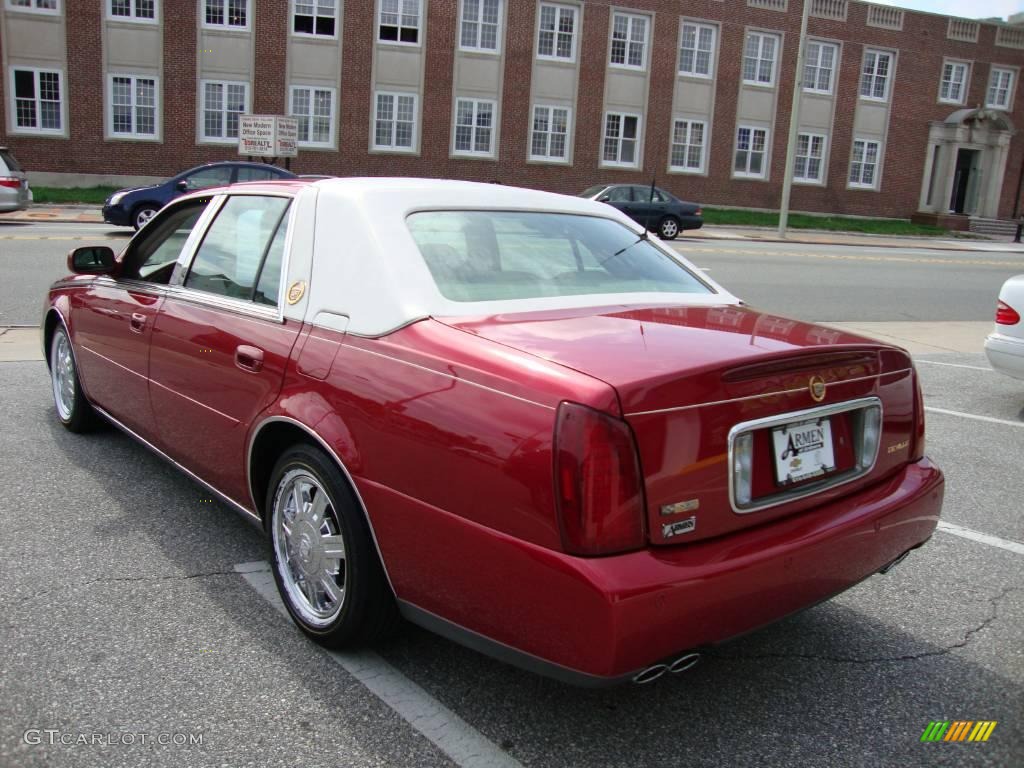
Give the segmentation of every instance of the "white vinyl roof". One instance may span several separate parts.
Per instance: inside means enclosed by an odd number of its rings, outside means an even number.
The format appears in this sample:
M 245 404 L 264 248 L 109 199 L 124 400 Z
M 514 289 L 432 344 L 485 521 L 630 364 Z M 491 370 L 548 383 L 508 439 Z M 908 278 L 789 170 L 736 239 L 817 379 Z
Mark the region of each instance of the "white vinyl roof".
M 303 208 L 315 203 L 315 227 L 308 297 L 304 313 L 307 321 L 337 327 L 340 317 L 350 333 L 377 337 L 424 317 L 483 315 L 592 306 L 672 304 L 689 306 L 734 303 L 738 300 L 712 282 L 681 256 L 652 237 L 651 243 L 687 267 L 709 285 L 710 294 L 668 293 L 643 293 L 586 295 L 478 302 L 458 302 L 447 299 L 439 291 L 405 221 L 413 212 L 444 210 L 486 210 L 531 211 L 599 216 L 619 222 L 639 235 L 643 229 L 612 206 L 580 198 L 494 184 L 410 178 L 348 178 L 317 181 L 298 195 Z M 300 254 L 293 254 L 293 262 L 306 261 Z M 296 246 L 307 238 L 296 237 Z

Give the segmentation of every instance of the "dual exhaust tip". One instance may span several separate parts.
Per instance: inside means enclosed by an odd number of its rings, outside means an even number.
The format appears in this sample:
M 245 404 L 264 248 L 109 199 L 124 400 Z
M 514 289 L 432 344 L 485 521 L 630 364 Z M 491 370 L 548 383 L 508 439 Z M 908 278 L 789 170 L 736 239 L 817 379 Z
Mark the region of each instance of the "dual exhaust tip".
M 637 673 L 631 680 L 636 684 L 641 685 L 653 682 L 667 673 L 677 674 L 693 668 L 701 659 L 701 654 L 696 652 L 690 652 L 670 662 L 655 664 Z

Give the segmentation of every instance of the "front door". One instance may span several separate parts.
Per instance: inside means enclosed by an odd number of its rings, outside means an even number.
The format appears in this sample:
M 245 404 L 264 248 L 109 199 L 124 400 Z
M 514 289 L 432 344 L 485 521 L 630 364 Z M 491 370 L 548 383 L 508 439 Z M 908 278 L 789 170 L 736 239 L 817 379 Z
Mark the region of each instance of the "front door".
M 979 150 L 959 149 L 956 161 L 953 189 L 950 204 L 950 211 L 959 214 L 972 214 L 976 212 L 978 193 L 979 158 L 980 154 Z

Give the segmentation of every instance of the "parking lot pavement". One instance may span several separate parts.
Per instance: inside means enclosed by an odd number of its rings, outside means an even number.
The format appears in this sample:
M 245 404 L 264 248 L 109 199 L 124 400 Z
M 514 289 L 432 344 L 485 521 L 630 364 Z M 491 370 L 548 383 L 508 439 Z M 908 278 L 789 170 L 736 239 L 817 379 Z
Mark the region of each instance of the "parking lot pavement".
M 87 437 L 69 434 L 55 421 L 44 362 L 0 362 L 0 478 L 9 502 L 0 508 L 0 647 L 0 766 L 200 765 L 377 766 L 489 765 L 566 766 L 1019 765 L 1024 749 L 1024 555 L 942 531 L 891 573 L 875 576 L 827 603 L 713 650 L 694 670 L 650 684 L 595 691 L 575 689 L 511 668 L 412 627 L 375 651 L 403 688 L 424 694 L 412 710 L 400 691 L 397 699 L 301 636 L 236 566 L 266 560 L 259 532 L 137 444 L 111 428 Z M 921 356 L 925 393 L 929 412 L 928 450 L 948 474 L 945 520 L 971 530 L 1022 543 L 1020 458 L 1024 453 L 1024 386 L 986 370 L 981 354 Z M 921 743 L 921 733 L 932 720 L 994 720 L 999 723 L 986 743 Z M 53 729 L 62 734 L 149 734 L 150 744 L 33 744 L 28 729 Z M 446 728 L 461 723 L 485 750 L 443 748 L 423 733 Z M 202 735 L 202 745 L 154 745 L 158 734 Z

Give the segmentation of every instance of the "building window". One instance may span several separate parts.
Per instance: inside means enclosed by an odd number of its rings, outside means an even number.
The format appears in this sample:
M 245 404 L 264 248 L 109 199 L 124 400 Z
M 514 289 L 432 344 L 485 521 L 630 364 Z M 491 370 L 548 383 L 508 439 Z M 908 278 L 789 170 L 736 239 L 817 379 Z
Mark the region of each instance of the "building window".
M 336 0 L 293 0 L 293 33 L 297 35 L 336 37 Z
M 850 187 L 875 188 L 877 180 L 877 168 L 880 151 L 880 145 L 878 141 L 861 139 L 854 139 L 849 178 Z
M 830 43 L 808 40 L 806 44 L 803 86 L 804 91 L 827 94 L 832 93 L 832 81 L 838 54 L 838 46 Z
M 602 159 L 604 165 L 611 165 L 627 167 L 636 167 L 638 162 L 639 116 L 625 113 L 619 113 L 607 112 L 605 118 Z
M 734 175 L 741 177 L 764 178 L 766 173 L 765 161 L 768 133 L 767 129 L 740 126 L 737 130 L 736 150 L 734 161 Z
M 614 66 L 633 69 L 643 69 L 645 65 L 645 52 L 647 39 L 648 17 L 622 13 L 614 13 L 612 19 L 612 28 L 610 62 Z
M 1010 111 L 1011 107 L 1015 80 L 1015 70 L 993 67 L 991 71 L 985 107 Z
M 374 130 L 374 148 L 388 150 L 411 152 L 415 150 L 416 123 L 416 95 L 412 94 L 377 92 L 375 100 Z
M 14 104 L 14 131 L 20 133 L 59 134 L 63 133 L 62 77 L 60 71 L 56 71 L 17 67 L 12 69 Z
M 465 50 L 498 53 L 501 36 L 501 0 L 462 0 L 461 10 L 460 49 Z
M 50 14 L 56 14 L 60 12 L 59 0 L 7 0 L 6 4 L 9 9 L 13 10 L 34 12 Z
M 775 76 L 775 63 L 780 38 L 776 35 L 757 32 L 747 32 L 743 66 L 743 79 L 745 83 L 759 85 L 773 85 Z
M 248 84 L 243 82 L 203 80 L 201 84 L 203 118 L 202 125 L 202 139 L 214 141 L 232 141 L 237 139 L 239 134 L 239 115 L 248 112 Z
M 825 143 L 825 135 L 805 133 L 799 133 L 797 141 L 793 180 L 806 183 L 820 183 L 822 179 L 822 172 Z
M 966 87 L 968 75 L 968 67 L 967 63 L 946 61 L 943 65 L 942 77 L 940 84 L 939 101 L 954 104 L 963 104 L 966 93 Z
M 222 27 L 240 29 L 246 29 L 248 25 L 249 9 L 248 10 L 249 0 L 204 0 L 204 26 L 213 27 Z
M 334 89 L 309 86 L 292 86 L 290 90 L 290 104 L 289 115 L 298 119 L 298 134 L 297 141 L 300 146 L 313 147 L 332 147 L 334 143 Z
M 706 125 L 703 121 L 681 120 L 676 119 L 673 125 L 670 165 L 673 170 L 691 173 L 701 173 L 704 169 L 704 160 Z
M 126 75 L 114 75 L 110 77 L 111 91 L 111 133 L 116 136 L 153 139 L 157 137 L 157 80 L 153 77 Z
M 864 54 L 860 90 L 860 96 L 867 99 L 885 101 L 888 96 L 888 89 L 891 67 L 891 53 L 868 49 Z
M 535 105 L 533 111 L 530 158 L 536 160 L 562 162 L 567 161 L 568 135 L 570 119 L 570 112 L 569 108 L 539 105 Z
M 420 0 L 380 0 L 378 41 L 412 45 L 419 45 L 420 39 Z
M 577 8 L 573 6 L 567 6 L 547 4 L 541 4 L 537 53 L 538 58 L 571 61 L 575 61 L 575 36 L 577 13 Z
M 682 29 L 679 65 L 679 74 L 708 78 L 712 77 L 712 66 L 716 34 L 716 28 L 712 25 L 683 22 Z
M 454 132 L 454 153 L 462 155 L 493 156 L 493 133 L 495 102 L 487 100 L 463 99 L 456 99 L 456 114 Z
M 109 17 L 113 19 L 135 21 L 152 23 L 156 21 L 156 0 L 108 0 Z

